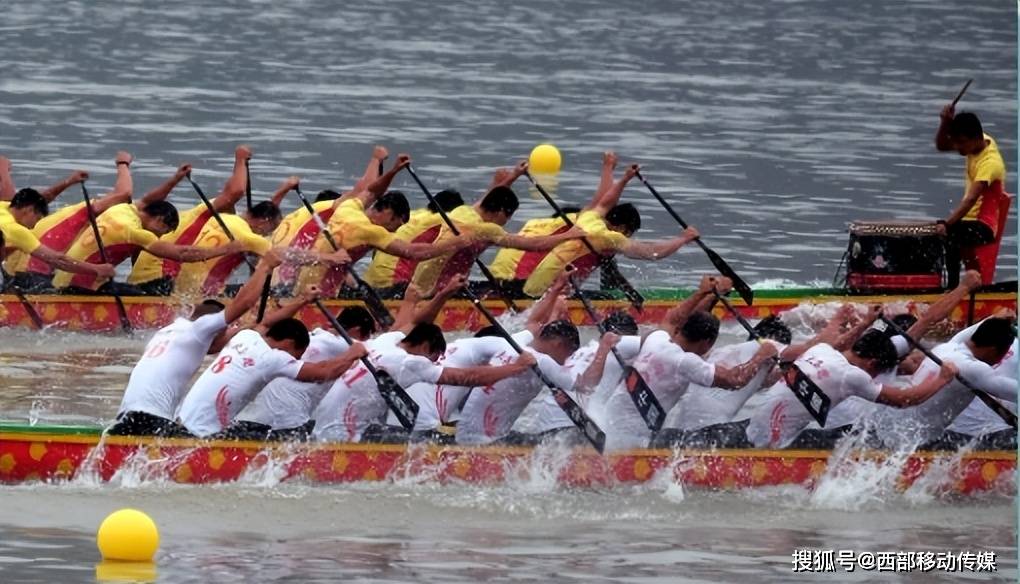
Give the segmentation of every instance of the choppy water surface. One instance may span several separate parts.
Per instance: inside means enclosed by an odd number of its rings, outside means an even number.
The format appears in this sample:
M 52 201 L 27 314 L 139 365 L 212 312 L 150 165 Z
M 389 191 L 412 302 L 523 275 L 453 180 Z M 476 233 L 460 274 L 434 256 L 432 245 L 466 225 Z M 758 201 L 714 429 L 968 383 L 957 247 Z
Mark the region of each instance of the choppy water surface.
M 305 176 L 305 191 L 351 182 L 361 172 L 373 141 L 414 154 L 420 174 L 436 188 L 455 185 L 467 194 L 483 189 L 494 166 L 510 164 L 543 140 L 558 144 L 566 157 L 557 192 L 565 201 L 585 202 L 595 187 L 601 151 L 609 148 L 647 164 L 646 174 L 749 282 L 780 279 L 801 283 L 830 280 L 846 245 L 845 222 L 855 219 L 944 217 L 962 192 L 963 161 L 955 154 L 938 154 L 931 145 L 939 110 L 970 77 L 976 80 L 960 107 L 977 111 L 1001 144 L 1008 167 L 1016 160 L 1016 9 L 1010 2 L 916 1 L 807 1 L 713 3 L 652 1 L 633 6 L 585 1 L 493 3 L 271 1 L 69 2 L 12 0 L 4 3 L 0 90 L 0 152 L 14 160 L 18 184 L 42 184 L 78 165 L 91 170 L 100 185 L 112 182 L 112 156 L 119 147 L 135 152 L 138 190 L 152 186 L 181 161 L 193 161 L 207 190 L 224 180 L 234 144 L 249 141 L 258 153 L 252 165 L 257 192 L 266 193 L 292 172 Z M 669 262 L 641 265 L 636 282 L 664 285 L 691 282 L 709 264 L 693 250 Z M 677 228 L 637 182 L 625 195 L 644 211 L 645 237 L 671 235 Z M 1000 279 L 1015 277 L 1015 226 L 1000 260 Z M 550 212 L 537 196 L 525 204 L 517 221 Z M 194 194 L 180 188 L 174 201 L 193 204 Z M 399 181 L 421 203 L 413 182 Z
M 0 153 L 13 159 L 18 185 L 43 185 L 79 166 L 93 172 L 94 191 L 113 182 L 112 154 L 123 147 L 136 154 L 136 191 L 151 187 L 182 160 L 196 164 L 196 176 L 210 191 L 227 176 L 233 146 L 246 141 L 257 150 L 252 169 L 257 193 L 267 193 L 287 174 L 303 174 L 306 192 L 353 182 L 375 141 L 412 154 L 425 181 L 471 193 L 483 188 L 493 167 L 515 161 L 541 140 L 557 143 L 566 158 L 555 189 L 562 200 L 583 203 L 596 185 L 599 155 L 606 148 L 647 164 L 646 175 L 752 284 L 828 282 L 845 247 L 845 223 L 851 219 L 943 217 L 962 190 L 962 159 L 932 151 L 938 110 L 969 77 L 976 79 L 962 106 L 977 111 L 1002 148 L 1009 167 L 1016 158 L 1016 40 L 1014 7 L 1009 3 L 788 1 L 727 4 L 653 1 L 631 7 L 595 2 L 440 3 L 218 2 L 11 2 L 3 3 L 0 91 Z M 1010 496 L 994 493 L 963 499 L 939 495 L 937 479 L 905 493 L 895 489 L 896 468 L 863 468 L 848 477 L 833 477 L 814 493 L 792 488 L 709 494 L 658 480 L 643 487 L 580 491 L 557 489 L 540 471 L 527 480 L 490 488 L 414 482 L 319 487 L 252 476 L 236 485 L 193 487 L 139 481 L 129 473 L 113 485 L 37 485 L 0 488 L 0 582 L 94 582 L 93 531 L 107 511 L 136 505 L 153 515 L 164 532 L 158 579 L 168 582 L 450 581 L 794 582 L 790 552 L 798 548 L 898 551 L 991 550 L 998 554 L 1000 572 L 990 576 L 854 574 L 856 581 L 1016 580 L 1016 509 Z M 146 338 L 2 331 L 0 335 L 0 418 L 45 422 L 101 423 L 113 417 L 127 376 Z M 685 251 L 677 260 L 624 268 L 646 285 L 686 284 L 709 265 L 699 253 Z M 646 237 L 671 235 L 677 229 L 637 185 L 624 195 L 643 209 Z M 1012 223 L 1000 259 L 999 279 L 1016 277 L 1016 229 Z M 525 201 L 518 220 L 549 213 L 538 197 Z M 172 199 L 184 206 L 196 199 L 181 188 Z M 417 198 L 413 184 L 400 178 L 399 185 Z

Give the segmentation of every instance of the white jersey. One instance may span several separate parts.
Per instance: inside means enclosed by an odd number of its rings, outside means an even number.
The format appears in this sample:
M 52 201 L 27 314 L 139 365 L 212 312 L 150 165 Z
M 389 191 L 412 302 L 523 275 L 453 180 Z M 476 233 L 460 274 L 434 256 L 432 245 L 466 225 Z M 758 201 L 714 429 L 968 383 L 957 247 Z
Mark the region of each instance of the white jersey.
M 459 419 L 460 406 L 470 391 L 471 387 L 438 384 L 420 381 L 407 388 L 407 393 L 420 406 L 413 431 L 425 431 L 435 429 L 444 423 Z M 438 362 L 443 368 L 467 368 L 487 365 L 496 355 L 513 350 L 503 337 L 464 337 L 449 344 L 444 355 Z M 520 346 L 527 346 L 534 340 L 531 331 L 524 330 L 511 336 Z M 390 411 L 387 415 L 387 424 L 393 426 L 400 425 L 394 413 Z
M 489 386 L 474 388 L 464 406 L 461 418 L 457 425 L 456 440 L 458 444 L 474 445 L 491 443 L 507 436 L 514 423 L 526 407 L 538 394 L 544 386 L 537 375 L 530 369 Z M 524 349 L 533 354 L 542 373 L 559 388 L 569 390 L 573 388 L 576 378 L 576 373 L 544 354 L 528 347 Z M 508 350 L 494 357 L 489 364 L 495 366 L 509 364 L 517 359 L 516 351 Z
M 686 431 L 692 431 L 712 425 L 731 421 L 751 396 L 760 389 L 770 369 L 762 367 L 748 384 L 737 390 L 730 390 L 692 383 L 676 405 L 669 413 L 664 423 L 664 428 L 676 428 Z M 750 360 L 760 348 L 761 344 L 756 340 L 714 349 L 706 358 L 709 362 L 726 367 L 738 366 Z M 780 353 L 785 347 L 772 341 L 766 341 L 775 344 Z
M 370 424 L 383 422 L 388 406 L 380 394 L 377 383 L 363 363 L 359 362 L 334 383 L 320 402 L 313 415 L 316 422 L 313 434 L 317 441 L 359 442 L 364 431 Z M 407 388 L 418 382 L 437 383 L 443 368 L 425 357 L 408 354 L 399 344 L 405 337 L 403 332 L 395 331 L 380 336 L 365 343 L 370 360 L 375 367 L 388 373 L 402 388 Z
M 902 409 L 883 407 L 875 414 L 876 430 L 880 438 L 890 447 L 900 444 L 921 444 L 937 438 L 945 431 L 955 418 L 967 408 L 975 398 L 974 393 L 957 380 L 953 380 L 926 401 L 918 405 Z M 1001 400 L 1017 402 L 1017 383 L 1013 377 L 999 374 L 989 365 L 976 359 L 966 345 L 950 342 L 935 348 L 932 353 L 941 360 L 951 362 L 958 368 L 960 376 L 976 387 Z M 933 375 L 937 375 L 940 367 L 927 358 L 911 378 L 911 385 L 915 385 Z
M 834 429 L 858 423 L 870 417 L 882 406 L 873 401 L 856 396 L 851 396 L 831 408 L 826 420 L 825 429 Z M 884 386 L 896 387 L 908 383 L 897 373 L 897 367 L 893 367 L 891 370 L 881 373 L 874 378 L 875 383 Z M 894 336 L 890 338 L 897 352 L 897 356 L 901 360 L 907 356 L 913 348 L 903 336 Z M 813 422 L 811 427 L 817 427 L 817 423 Z
M 132 371 L 118 413 L 133 411 L 142 412 L 172 420 L 175 412 L 186 392 L 190 380 L 200 366 L 214 338 L 227 327 L 223 311 L 199 317 L 194 321 L 184 318 L 179 318 L 169 325 L 156 332 L 146 345 L 143 355 Z
M 866 371 L 850 364 L 842 354 L 827 344 L 818 344 L 806 351 L 795 363 L 807 377 L 813 381 L 830 399 L 830 407 L 834 407 L 851 396 L 857 396 L 870 401 L 876 400 L 882 388 Z M 815 419 L 787 387 L 785 392 L 779 391 L 770 394 L 768 399 L 751 417 L 747 432 L 748 439 L 757 447 L 785 448 Z
M 687 390 L 690 383 L 710 386 L 714 383 L 715 365 L 706 361 L 695 353 L 687 352 L 672 340 L 666 331 L 658 330 L 649 335 L 643 343 L 633 366 L 642 376 L 665 411 L 671 410 Z M 622 380 L 607 400 L 603 420 L 594 420 L 601 425 L 607 436 L 607 449 L 613 450 L 646 447 L 652 434 L 637 409 Z
M 1000 416 L 993 411 L 980 399 L 974 399 L 971 403 L 953 422 L 948 429 L 964 434 L 975 436 L 979 436 L 1012 428 Z M 1018 377 L 1018 342 L 1014 340 L 1012 346 L 1002 360 L 993 367 L 997 374 L 1017 381 Z M 999 400 L 1004 406 L 1015 414 L 1017 410 L 1017 403 L 1004 400 Z
M 303 363 L 282 350 L 271 348 L 259 333 L 253 330 L 243 330 L 235 335 L 195 383 L 181 405 L 179 418 L 188 431 L 199 437 L 206 437 L 221 431 L 231 424 L 236 416 L 266 384 L 276 377 L 296 378 Z
M 320 382 L 303 382 L 286 378 L 277 378 L 269 383 L 258 395 L 248 408 L 239 415 L 237 420 L 254 422 L 270 426 L 274 430 L 291 429 L 305 424 L 311 417 L 313 411 L 333 383 L 332 381 Z M 331 332 L 317 328 L 310 332 L 310 340 L 301 360 L 308 363 L 325 361 L 338 357 L 349 349 L 348 343 Z
M 598 385 L 588 394 L 569 392 L 578 404 L 582 406 L 593 419 L 602 416 L 606 401 L 623 377 L 624 369 L 611 353 L 606 359 L 603 374 Z M 544 387 L 539 398 L 527 407 L 533 410 L 533 423 L 530 430 L 537 433 L 576 426 L 557 403 L 550 390 Z M 594 339 L 574 353 L 564 364 L 578 377 L 585 372 L 594 360 L 599 344 L 599 339 Z M 622 336 L 616 347 L 625 364 L 629 366 L 640 350 L 641 340 L 640 336 Z M 532 418 L 525 413 L 521 416 Z

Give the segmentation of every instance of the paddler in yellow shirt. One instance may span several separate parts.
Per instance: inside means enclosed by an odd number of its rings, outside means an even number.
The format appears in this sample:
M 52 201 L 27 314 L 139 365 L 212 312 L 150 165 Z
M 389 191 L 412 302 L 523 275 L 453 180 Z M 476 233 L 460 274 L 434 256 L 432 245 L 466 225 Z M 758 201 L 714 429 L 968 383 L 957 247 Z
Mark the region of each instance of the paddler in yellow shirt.
M 10 203 L 17 191 L 11 172 L 12 166 L 10 160 L 4 156 L 0 156 L 0 209 L 5 209 L 9 207 Z M 38 191 L 46 203 L 51 203 L 68 188 L 87 179 L 89 175 L 85 170 L 74 170 L 65 178 L 45 189 Z

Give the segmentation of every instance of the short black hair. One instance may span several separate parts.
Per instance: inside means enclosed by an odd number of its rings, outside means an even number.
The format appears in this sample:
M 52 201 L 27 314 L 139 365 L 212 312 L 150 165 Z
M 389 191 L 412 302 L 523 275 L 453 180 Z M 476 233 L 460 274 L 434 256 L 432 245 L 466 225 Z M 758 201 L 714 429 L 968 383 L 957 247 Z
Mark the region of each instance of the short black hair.
M 636 335 L 638 332 L 638 325 L 633 316 L 626 312 L 622 311 L 613 311 L 604 317 L 601 324 L 604 329 L 609 332 L 613 332 L 622 335 Z
M 698 342 L 706 340 L 713 342 L 717 339 L 720 325 L 718 318 L 708 312 L 699 310 L 691 313 L 680 328 L 680 332 L 683 337 L 689 341 L 694 342 Z
M 464 204 L 461 194 L 457 190 L 445 189 L 434 195 L 435 203 L 429 202 L 426 208 L 433 213 L 437 213 L 440 208 L 447 213 Z
M 317 194 L 315 198 L 315 202 L 329 201 L 337 199 L 341 196 L 341 193 L 331 189 L 324 189 Z
M 903 313 L 895 316 L 890 320 L 895 324 L 897 328 L 903 331 L 906 331 L 917 322 L 918 318 L 911 314 L 907 313 Z M 899 335 L 892 328 L 887 326 L 883 332 L 890 338 Z
M 225 309 L 225 305 L 223 303 L 213 299 L 206 299 L 201 303 L 194 307 L 191 317 L 191 320 L 195 320 L 203 316 L 219 312 Z
M 287 318 L 277 322 L 270 327 L 266 333 L 266 337 L 279 341 L 292 340 L 295 348 L 301 351 L 307 348 L 309 341 L 309 334 L 305 325 L 299 320 L 292 318 Z
M 580 346 L 580 341 L 579 332 L 576 326 L 570 321 L 561 319 L 549 323 L 542 327 L 539 336 L 542 339 L 554 339 L 565 343 L 572 351 L 576 351 Z
M 634 205 L 630 203 L 623 203 L 615 206 L 606 214 L 606 223 L 621 227 L 630 233 L 636 233 L 641 227 L 641 219 L 640 214 Z
M 489 191 L 482 199 L 480 205 L 483 210 L 491 213 L 502 212 L 509 216 L 513 214 L 519 207 L 519 201 L 517 196 L 511 188 L 506 186 L 497 186 Z
M 177 209 L 170 203 L 166 201 L 155 201 L 147 205 L 143 208 L 143 212 L 152 217 L 162 219 L 165 224 L 169 227 L 171 231 L 176 230 L 179 224 L 179 217 Z
M 577 205 L 563 205 L 559 208 L 563 215 L 576 214 L 582 212 L 582 207 Z M 555 212 L 549 217 L 554 218 L 562 217 L 560 212 Z
M 430 353 L 441 353 L 446 351 L 446 343 L 442 329 L 433 323 L 420 323 L 413 328 L 404 338 L 402 342 L 412 346 L 414 345 L 427 344 Z
M 891 339 L 884 332 L 873 329 L 868 331 L 855 342 L 852 347 L 852 352 L 863 359 L 875 359 L 879 371 L 888 371 L 897 365 L 899 361 L 898 353 Z
M 395 216 L 400 217 L 405 223 L 409 220 L 410 212 L 410 207 L 406 197 L 401 191 L 392 190 L 387 192 L 376 200 L 376 202 L 372 205 L 372 209 L 379 211 L 391 210 Z
M 950 134 L 955 138 L 965 138 L 969 139 L 982 138 L 984 134 L 982 126 L 978 118 L 975 114 L 968 112 L 962 112 L 955 115 L 951 123 L 950 130 Z
M 490 337 L 502 337 L 502 334 L 498 326 L 490 325 L 480 328 L 474 335 L 475 338 Z
M 10 201 L 10 207 L 16 209 L 30 207 L 38 214 L 42 216 L 47 216 L 49 212 L 48 204 L 45 198 L 36 190 L 32 188 L 27 187 L 19 190 Z
M 337 316 L 337 320 L 342 327 L 348 331 L 357 326 L 365 336 L 372 336 L 376 331 L 376 323 L 371 314 L 364 306 L 351 306 L 343 309 Z
M 785 345 L 789 345 L 792 339 L 792 334 L 788 326 L 776 315 L 770 315 L 757 323 L 753 328 L 758 337 L 765 339 L 771 339 L 776 341 Z M 753 340 L 752 336 L 747 340 Z
M 280 209 L 277 205 L 270 201 L 262 201 L 253 206 L 248 213 L 254 219 L 280 220 L 282 216 Z
M 971 337 L 971 342 L 978 347 L 993 347 L 1002 353 L 1006 352 L 1011 346 L 1016 337 L 1012 321 L 1005 318 L 987 318 L 980 324 Z

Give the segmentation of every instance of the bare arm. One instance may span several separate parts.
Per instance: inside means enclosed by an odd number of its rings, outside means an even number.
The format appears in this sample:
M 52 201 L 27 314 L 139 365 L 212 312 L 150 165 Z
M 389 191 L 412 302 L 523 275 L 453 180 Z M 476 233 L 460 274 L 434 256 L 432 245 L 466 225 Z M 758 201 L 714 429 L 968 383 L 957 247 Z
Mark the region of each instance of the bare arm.
M 702 277 L 698 288 L 687 298 L 678 305 L 667 312 L 663 320 L 659 325 L 660 329 L 672 332 L 682 325 L 687 319 L 707 297 L 714 297 L 712 290 L 721 284 L 718 278 L 706 275 Z
M 548 251 L 560 244 L 575 239 L 579 239 L 585 236 L 585 232 L 577 226 L 571 229 L 562 233 L 543 236 L 528 237 L 515 234 L 508 234 L 495 243 L 500 246 L 506 248 L 510 248 L 528 251 Z
M 962 278 L 959 286 L 953 290 L 946 293 L 928 308 L 908 330 L 906 334 L 915 339 L 922 339 L 933 326 L 947 317 L 969 293 L 977 290 L 982 285 L 980 273 L 974 270 L 968 270 Z
M 47 188 L 40 193 L 47 202 L 51 202 L 57 198 L 66 189 L 87 179 L 89 175 L 86 171 L 80 170 L 76 170 L 71 173 L 65 178 Z M 120 169 L 122 165 L 118 165 L 118 182 L 119 184 L 121 174 Z M 129 185 L 128 196 L 128 200 L 130 200 L 130 187 Z M 117 185 L 113 189 L 117 191 Z M 128 177 L 130 181 L 130 175 L 128 172 Z M 11 192 L 12 198 L 14 193 Z M 13 186 L 13 182 L 9 183 Z
M 602 166 L 600 174 L 600 182 L 594 195 L 588 207 L 593 209 L 598 206 L 603 197 L 605 197 L 614 184 L 614 179 L 613 174 L 618 161 L 617 155 L 612 151 L 606 151 L 603 155 Z
M 367 190 L 369 185 L 379 178 L 383 162 L 389 155 L 388 150 L 384 147 L 380 145 L 376 145 L 373 149 L 372 155 L 361 178 L 356 183 L 352 189 L 352 192 L 361 192 Z M 345 198 L 349 193 L 344 193 Z
M 405 154 L 399 154 L 395 163 L 391 168 L 369 184 L 364 190 L 355 193 L 353 196 L 361 199 L 366 209 L 370 206 L 389 189 L 390 185 L 395 177 L 402 169 L 407 167 L 411 161 L 410 157 Z
M 10 172 L 11 168 L 11 163 L 6 157 L 0 156 L 0 201 L 11 201 L 16 193 L 16 187 Z
M 156 187 L 146 192 L 136 204 L 137 207 L 142 208 L 151 203 L 165 200 L 180 181 L 190 174 L 192 168 L 190 164 L 182 164 L 171 177 Z M 219 208 L 219 195 L 215 200 L 214 205 L 219 210 L 227 210 Z
M 445 286 L 424 303 L 416 306 L 411 318 L 412 326 L 423 323 L 430 323 L 434 321 L 440 311 L 448 300 L 454 296 L 467 282 L 467 276 L 463 274 L 459 274 L 450 279 Z
M 300 185 L 300 177 L 295 175 L 290 177 L 283 181 L 274 194 L 271 200 L 272 203 L 278 207 L 280 206 L 285 196 L 292 190 L 293 190 Z
M 532 334 L 537 336 L 542 326 L 549 322 L 558 299 L 565 289 L 569 281 L 569 275 L 572 271 L 572 269 L 559 273 L 550 288 L 546 290 L 539 300 L 534 303 L 531 309 L 526 323 L 526 327 Z
M 452 385 L 470 387 L 486 386 L 525 371 L 535 364 L 534 356 L 529 353 L 523 353 L 512 363 L 500 366 L 485 366 L 462 368 L 452 368 L 444 367 L 437 383 L 444 385 Z
M 792 344 L 782 351 L 779 359 L 783 362 L 792 362 L 809 349 L 817 344 L 826 343 L 831 344 L 836 343 L 843 332 L 843 327 L 847 325 L 854 312 L 853 306 L 849 304 L 843 304 L 835 315 L 818 334 L 807 341 L 797 344 Z
M 946 225 L 952 225 L 956 223 L 966 216 L 967 214 L 976 203 L 984 191 L 989 187 L 989 183 L 982 181 L 974 181 L 970 186 L 965 195 L 958 205 L 946 220 Z
M 458 236 L 456 237 L 448 237 L 434 243 L 410 243 L 396 238 L 381 251 L 398 257 L 421 261 L 433 258 L 465 248 L 474 242 L 468 237 Z
M 718 387 L 723 389 L 736 390 L 743 388 L 752 380 L 762 366 L 773 362 L 773 357 L 777 356 L 777 349 L 770 343 L 763 343 L 756 354 L 747 362 L 735 367 L 727 368 L 716 365 L 713 387 Z
M 335 358 L 325 361 L 311 363 L 303 362 L 296 379 L 303 382 L 320 382 L 333 380 L 338 378 L 348 371 L 358 361 L 368 354 L 361 343 L 355 343 L 351 348 Z
M 296 313 L 306 305 L 314 301 L 318 296 L 318 290 L 316 286 L 312 286 L 299 296 L 295 298 L 271 311 L 267 311 L 262 321 L 253 328 L 261 333 L 265 333 L 271 327 L 278 322 L 288 318 L 293 318 Z M 259 284 L 260 292 L 264 281 L 264 277 Z
M 602 337 L 592 362 L 586 370 L 580 375 L 575 383 L 575 389 L 580 392 L 587 393 L 599 384 L 604 374 L 604 367 L 613 347 L 619 342 L 620 337 L 614 333 L 608 332 L 602 336 Z
M 639 169 L 639 165 L 631 164 L 624 173 L 622 177 L 611 186 L 598 200 L 592 208 L 595 212 L 604 217 L 611 209 L 617 205 L 628 182 L 635 177 Z
M 45 262 L 56 269 L 74 273 L 87 274 L 92 274 L 101 277 L 112 277 L 114 274 L 114 266 L 107 264 L 93 264 L 77 260 L 56 251 L 42 244 L 30 255 Z
M 931 397 L 951 381 L 957 373 L 956 367 L 948 362 L 944 362 L 937 375 L 933 375 L 916 385 L 902 389 L 889 386 L 884 386 L 875 402 L 899 408 L 904 408 L 922 403 Z
M 629 240 L 621 250 L 622 255 L 630 258 L 654 261 L 662 259 L 675 253 L 686 244 L 698 238 L 699 234 L 695 228 L 689 226 L 680 236 L 657 242 L 648 242 Z
M 224 318 L 228 324 L 234 322 L 248 311 L 259 299 L 265 278 L 271 274 L 273 269 L 280 264 L 279 258 L 275 253 L 271 252 L 263 256 L 256 267 L 255 271 L 240 289 L 234 298 L 226 307 L 224 311 Z
M 847 331 L 830 343 L 834 349 L 841 352 L 848 349 L 866 332 L 882 313 L 882 307 L 879 305 L 871 305 L 864 316 Z
M 155 256 L 186 263 L 203 261 L 213 258 L 243 252 L 243 243 L 236 241 L 230 242 L 222 246 L 207 248 L 172 244 L 165 241 L 158 241 L 146 247 L 146 251 Z
M 950 125 L 955 116 L 954 106 L 948 105 L 940 112 L 940 123 L 935 136 L 935 146 L 938 151 L 950 151 L 954 150 L 954 146 L 952 136 L 950 130 Z
M 494 174 L 486 191 L 486 193 L 496 187 L 511 187 L 515 181 L 528 170 L 528 161 L 522 161 L 510 168 L 499 168 Z

